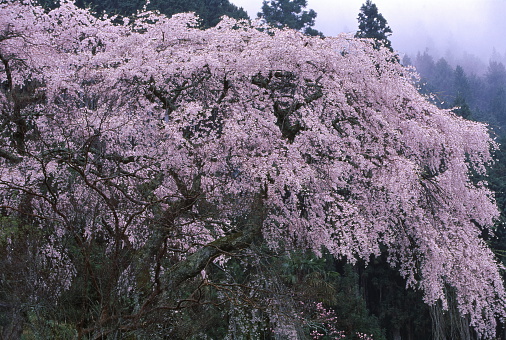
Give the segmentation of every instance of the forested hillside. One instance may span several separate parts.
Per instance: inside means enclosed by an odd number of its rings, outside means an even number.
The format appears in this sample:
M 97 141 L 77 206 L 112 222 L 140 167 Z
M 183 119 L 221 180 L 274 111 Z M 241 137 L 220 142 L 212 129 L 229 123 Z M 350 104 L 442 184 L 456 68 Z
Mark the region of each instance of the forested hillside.
M 98 3 L 92 12 L 69 3 L 42 7 L 15 0 L 0 4 L 0 268 L 0 331 L 3 339 L 426 339 L 492 339 L 501 331 L 506 295 L 493 249 L 502 248 L 491 236 L 500 214 L 485 176 L 494 158 L 505 159 L 484 124 L 459 117 L 494 117 L 501 128 L 499 106 L 473 94 L 473 79 L 482 79 L 493 102 L 501 102 L 501 63 L 492 64 L 485 78 L 473 77 L 443 61 L 433 64 L 445 70 L 422 76 L 422 91 L 438 94 L 428 100 L 413 81 L 413 77 L 386 45 L 348 35 L 324 38 L 227 17 L 216 25 L 187 13 L 167 17 L 164 12 L 138 11 L 126 1 L 114 9 L 123 17 L 101 16 Z M 454 115 L 431 102 L 442 105 L 462 103 Z M 500 171 L 497 164 L 490 183 L 497 185 Z
M 198 15 L 200 25 L 205 28 L 215 26 L 223 15 L 238 19 L 245 19 L 249 18 L 247 14 L 242 8 L 238 8 L 227 0 L 153 0 L 148 2 L 146 6 L 146 0 L 76 0 L 75 3 L 79 8 L 88 8 L 93 12 L 99 15 L 106 13 L 110 15 L 131 16 L 144 9 L 151 10 L 156 10 L 169 17 L 175 14 L 187 12 L 193 12 Z M 58 0 L 39 0 L 39 3 L 46 8 L 55 8 L 59 2 Z
M 405 57 L 404 64 L 415 66 L 421 77 L 420 85 L 423 93 L 432 94 L 434 102 L 442 108 L 460 107 L 457 113 L 471 119 L 488 123 L 496 134 L 502 136 L 506 128 L 506 69 L 501 61 L 490 60 L 484 74 L 466 73 L 465 69 L 459 65 L 452 66 L 444 57 L 436 60 L 427 52 L 417 54 L 416 58 Z

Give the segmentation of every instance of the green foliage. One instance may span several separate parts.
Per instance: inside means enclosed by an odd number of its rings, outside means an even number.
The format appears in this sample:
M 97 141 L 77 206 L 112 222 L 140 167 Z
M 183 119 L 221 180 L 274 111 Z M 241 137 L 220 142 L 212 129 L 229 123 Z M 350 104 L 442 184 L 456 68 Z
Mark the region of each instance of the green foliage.
M 149 2 L 146 10 L 156 10 L 170 17 L 175 14 L 185 12 L 195 12 L 201 20 L 201 24 L 202 28 L 214 27 L 224 15 L 238 19 L 249 19 L 248 15 L 243 9 L 236 6 L 227 0 L 154 0 Z M 82 8 L 90 8 L 99 15 L 106 13 L 112 15 L 129 16 L 143 9 L 146 4 L 146 0 L 76 0 L 76 5 Z M 57 0 L 37 0 L 41 5 L 47 8 L 53 8 L 57 6 Z
M 29 310 L 33 304 L 32 298 L 35 291 L 39 292 L 41 297 L 46 293 L 41 285 L 41 281 L 51 274 L 50 268 L 44 268 L 38 258 L 38 250 L 41 245 L 46 243 L 49 237 L 48 232 L 40 228 L 30 218 L 21 218 L 10 215 L 2 215 L 0 219 L 0 333 L 1 339 L 16 339 L 20 337 L 23 331 L 23 326 L 27 320 Z M 25 202 L 26 206 L 30 205 L 29 198 Z M 49 295 L 48 300 L 52 300 Z M 19 207 L 22 209 L 27 207 Z
M 189 1 L 181 0 L 156 0 L 151 1 L 147 9 L 158 10 L 169 17 L 177 13 L 186 12 L 194 12 L 201 18 L 201 24 L 203 28 L 213 27 L 219 22 L 221 17 L 225 15 L 237 19 L 249 19 L 248 15 L 242 8 L 238 8 L 227 0 L 193 0 Z
M 99 15 L 105 12 L 106 13 L 115 15 L 116 14 L 126 16 L 130 15 L 143 8 L 145 1 L 143 0 L 105 0 L 101 1 L 91 0 L 76 0 L 76 5 L 82 8 L 90 8 Z
M 455 69 L 454 76 L 454 85 L 455 91 L 457 94 L 457 96 L 461 96 L 465 99 L 471 99 L 472 95 L 469 81 L 465 72 L 463 68 L 459 65 L 457 65 Z
M 388 339 L 398 338 L 415 339 L 421 340 L 430 338 L 431 334 L 431 321 L 428 306 L 422 302 L 422 292 L 410 289 L 406 289 L 406 281 L 386 262 L 386 256 L 382 256 L 371 260 L 366 267 L 359 268 L 360 281 L 368 307 L 371 313 L 377 317 L 381 326 L 385 331 Z
M 38 310 L 34 308 L 28 314 L 28 323 L 30 326 L 22 334 L 21 340 L 41 340 L 45 339 L 64 340 L 69 340 L 76 339 L 78 334 L 74 326 L 70 323 L 54 321 L 55 320 L 46 319 L 44 315 L 44 311 Z
M 506 127 L 506 69 L 502 63 L 491 61 L 485 75 L 479 76 L 473 74 L 467 75 L 463 68 L 458 65 L 454 68 L 442 57 L 436 63 L 431 55 L 426 50 L 423 54 L 419 52 L 413 64 L 421 77 L 419 84 L 419 91 L 431 98 L 432 102 L 440 108 L 449 109 L 456 108 L 452 111 L 465 118 L 485 122 L 489 124 L 496 134 L 503 135 Z
M 361 6 L 360 12 L 358 17 L 359 29 L 355 36 L 359 38 L 371 38 L 376 41 L 375 48 L 385 47 L 392 51 L 391 43 L 388 38 L 392 34 L 392 30 L 388 25 L 387 21 L 378 10 L 377 6 L 369 0 L 367 0 L 366 3 Z
M 271 1 L 263 0 L 262 11 L 258 13 L 258 17 L 261 18 L 270 25 L 279 28 L 288 27 L 305 33 L 309 35 L 315 36 L 319 35 L 322 36 L 322 33 L 313 28 L 317 14 L 314 10 L 308 10 L 310 11 L 303 10 L 307 5 L 307 0 L 269 0 Z
M 10 216 L 0 216 L 0 247 L 4 247 L 11 242 L 12 238 L 15 238 L 25 226 L 20 226 L 20 221 L 17 219 Z
M 314 316 L 306 321 L 309 331 L 318 330 L 325 334 L 330 332 L 329 328 L 346 335 L 348 339 L 355 339 L 357 333 L 372 334 L 374 339 L 379 340 L 385 339 L 384 332 L 377 317 L 371 314 L 366 303 L 364 291 L 360 285 L 360 276 L 355 266 L 336 261 L 332 256 L 325 252 L 321 258 L 310 252 L 297 251 L 291 253 L 290 256 L 277 259 L 274 264 L 279 261 L 280 273 L 284 283 L 295 292 L 295 299 L 307 308 L 301 310 Z M 315 312 L 314 305 L 320 302 L 329 313 L 334 317 L 325 319 L 320 314 Z M 319 339 L 331 339 L 325 336 Z
M 365 298 L 369 292 L 360 286 L 361 276 L 357 270 L 358 268 L 347 263 L 344 267 L 344 271 L 337 282 L 337 294 L 336 298 L 338 302 L 333 308 L 339 317 L 339 328 L 344 330 L 351 339 L 356 332 L 368 334 L 373 334 L 373 338 L 376 340 L 386 339 L 384 335 L 384 331 L 380 325 L 380 321 L 377 316 L 373 315 L 368 308 Z
M 465 98 L 462 94 L 458 93 L 452 105 L 454 108 L 452 111 L 456 114 L 466 119 L 470 119 L 472 115 L 471 109 L 470 108 Z
M 433 88 L 438 90 L 435 93 L 440 107 L 447 109 L 452 107 L 451 105 L 453 101 L 454 95 L 454 71 L 453 69 L 444 58 L 440 58 L 435 65 L 434 75 L 431 80 L 431 84 Z

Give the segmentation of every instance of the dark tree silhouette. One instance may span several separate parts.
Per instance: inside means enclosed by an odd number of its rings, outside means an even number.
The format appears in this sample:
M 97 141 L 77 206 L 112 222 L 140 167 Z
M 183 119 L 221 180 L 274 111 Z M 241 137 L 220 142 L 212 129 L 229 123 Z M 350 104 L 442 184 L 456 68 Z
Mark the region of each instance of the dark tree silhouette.
M 355 36 L 359 38 L 370 38 L 375 39 L 375 48 L 379 49 L 382 45 L 392 51 L 391 43 L 388 38 L 392 34 L 392 30 L 388 25 L 387 21 L 378 10 L 377 6 L 369 0 L 367 0 L 365 4 L 362 5 L 358 18 L 359 28 Z
M 263 2 L 262 11 L 258 13 L 258 17 L 263 19 L 267 23 L 278 28 L 286 27 L 301 31 L 309 35 L 315 36 L 319 35 L 323 34 L 313 28 L 317 14 L 314 10 L 310 9 L 309 11 L 303 10 L 307 5 L 307 0 L 272 0 L 268 1 L 264 0 Z

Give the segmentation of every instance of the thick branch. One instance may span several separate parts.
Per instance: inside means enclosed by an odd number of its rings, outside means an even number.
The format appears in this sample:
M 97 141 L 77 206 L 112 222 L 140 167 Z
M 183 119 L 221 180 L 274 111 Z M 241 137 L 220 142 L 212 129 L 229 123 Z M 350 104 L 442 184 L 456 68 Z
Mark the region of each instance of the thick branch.
M 265 211 L 261 194 L 254 200 L 250 213 L 238 231 L 229 235 L 220 238 L 210 243 L 189 256 L 184 260 L 177 263 L 168 271 L 166 289 L 171 292 L 184 281 L 196 276 L 215 258 L 224 253 L 231 253 L 249 247 L 256 237 L 260 235 L 262 226 L 265 218 Z
M 4 69 L 6 73 L 7 82 L 5 86 L 10 92 L 12 89 L 12 74 L 9 63 L 7 58 L 5 58 L 1 53 L 0 56 L 0 60 L 3 64 L 4 65 Z
M 22 158 L 17 156 L 14 154 L 4 150 L 0 149 L 0 157 L 5 159 L 15 164 L 20 163 L 22 160 Z

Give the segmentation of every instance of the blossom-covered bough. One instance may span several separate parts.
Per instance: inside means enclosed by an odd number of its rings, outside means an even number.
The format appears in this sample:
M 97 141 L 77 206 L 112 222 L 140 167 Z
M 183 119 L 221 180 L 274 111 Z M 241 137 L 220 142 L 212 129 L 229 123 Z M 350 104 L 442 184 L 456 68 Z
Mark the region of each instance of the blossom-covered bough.
M 119 24 L 108 18 L 98 19 L 66 2 L 50 13 L 25 1 L 8 1 L 0 4 L 0 108 L 0 196 L 3 217 L 30 224 L 39 237 L 32 241 L 38 266 L 32 284 L 38 295 L 45 291 L 55 300 L 66 289 L 74 289 L 84 297 L 76 304 L 83 307 L 77 327 L 80 336 L 98 336 L 145 327 L 147 318 L 173 313 L 197 298 L 183 289 L 193 279 L 219 288 L 219 284 L 201 273 L 213 262 L 240 255 L 253 243 L 263 239 L 273 252 L 302 247 L 320 253 L 323 249 L 352 262 L 387 252 L 389 261 L 406 278 L 408 286 L 422 289 L 427 303 L 445 302 L 445 286 L 453 287 L 461 314 L 470 316 L 471 324 L 482 337 L 493 337 L 497 317 L 504 317 L 505 292 L 494 256 L 479 235 L 491 227 L 498 213 L 492 195 L 483 181 L 471 180 L 471 174 L 484 175 L 494 145 L 484 125 L 463 119 L 428 103 L 410 82 L 409 72 L 393 60 L 388 51 L 372 49 L 371 44 L 345 35 L 323 39 L 305 36 L 295 31 L 272 29 L 226 18 L 216 27 L 205 30 L 196 29 L 197 19 L 188 13 L 168 19 L 151 12 L 139 13 L 135 19 Z M 0 236 L 13 239 L 14 235 L 0 231 Z

